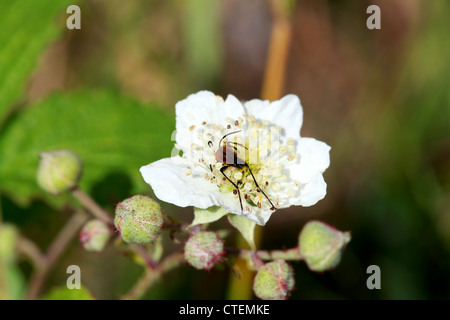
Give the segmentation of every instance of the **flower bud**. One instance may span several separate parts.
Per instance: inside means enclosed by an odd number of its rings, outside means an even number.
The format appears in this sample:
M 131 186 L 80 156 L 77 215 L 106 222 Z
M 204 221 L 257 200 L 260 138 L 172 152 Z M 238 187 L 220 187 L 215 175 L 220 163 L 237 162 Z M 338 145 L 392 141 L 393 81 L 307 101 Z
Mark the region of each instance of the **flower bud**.
M 85 224 L 81 231 L 79 235 L 79 240 L 84 248 L 88 251 L 95 252 L 101 252 L 105 247 L 111 235 L 109 228 L 102 221 L 98 220 L 92 220 Z
M 7 264 L 12 263 L 15 258 L 15 251 L 16 253 L 15 247 L 18 236 L 18 232 L 15 226 L 8 224 L 0 224 L 0 264 L 3 262 Z
M 223 240 L 220 239 L 217 233 L 209 231 L 201 231 L 191 236 L 185 244 L 184 251 L 184 256 L 187 263 L 193 267 L 200 270 L 211 270 L 221 259 L 224 254 Z
M 286 300 L 289 296 L 295 285 L 295 281 L 292 268 L 288 263 L 283 260 L 276 260 L 265 264 L 259 268 L 253 282 L 253 291 L 258 298 L 265 300 Z
M 81 177 L 82 169 L 81 161 L 77 155 L 71 151 L 67 150 L 54 150 L 56 151 L 42 152 L 40 155 L 41 160 L 40 161 L 37 173 L 37 180 L 40 187 L 44 190 L 52 194 L 57 195 L 69 191 L 77 186 Z
M 299 246 L 300 252 L 311 271 L 315 271 L 320 272 L 335 268 L 340 262 L 342 253 L 347 243 L 350 241 L 351 237 L 349 232 L 342 232 L 326 224 L 319 221 L 310 221 L 305 225 L 300 234 L 299 239 Z
M 134 243 L 145 244 L 154 242 L 159 235 L 164 219 L 161 210 L 160 205 L 155 201 L 149 197 L 141 195 L 136 195 L 123 201 L 117 205 L 115 212 L 115 225 L 120 233 L 123 240 L 128 243 Z

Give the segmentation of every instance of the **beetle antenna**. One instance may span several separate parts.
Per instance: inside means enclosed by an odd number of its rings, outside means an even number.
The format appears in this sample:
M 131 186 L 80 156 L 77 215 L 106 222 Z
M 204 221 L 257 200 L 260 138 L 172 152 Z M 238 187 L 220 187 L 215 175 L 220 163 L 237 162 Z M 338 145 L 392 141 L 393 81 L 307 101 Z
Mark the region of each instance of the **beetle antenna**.
M 219 142 L 219 147 L 221 144 L 221 143 L 225 137 L 226 137 L 233 134 L 241 132 L 243 130 L 237 130 L 239 131 L 235 131 L 224 135 Z

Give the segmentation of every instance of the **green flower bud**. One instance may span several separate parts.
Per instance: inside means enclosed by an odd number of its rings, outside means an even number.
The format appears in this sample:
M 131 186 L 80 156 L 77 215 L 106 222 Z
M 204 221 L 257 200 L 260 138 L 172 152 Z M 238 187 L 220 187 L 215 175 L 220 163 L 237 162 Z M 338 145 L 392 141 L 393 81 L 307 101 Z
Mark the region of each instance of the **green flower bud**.
M 320 272 L 335 268 L 339 263 L 341 259 L 342 253 L 347 243 L 350 241 L 351 237 L 349 232 L 342 232 L 326 224 L 319 221 L 310 221 L 303 228 L 299 236 L 299 246 L 300 252 L 308 266 L 310 270 Z
M 266 264 L 259 268 L 253 282 L 253 291 L 258 298 L 265 300 L 286 300 L 294 288 L 295 282 L 293 271 L 291 266 L 285 260 L 276 260 Z
M 77 155 L 71 151 L 67 150 L 54 150 L 56 151 L 42 152 L 40 155 L 41 161 L 40 161 L 37 173 L 37 182 L 42 189 L 52 194 L 57 195 L 69 191 L 77 186 L 81 177 L 82 171 L 82 166 L 81 161 Z
M 18 238 L 18 232 L 15 226 L 8 224 L 0 224 L 0 265 L 2 261 L 7 264 L 12 263 L 15 258 L 15 252 L 16 252 L 15 248 L 16 242 Z
M 157 202 L 146 196 L 136 195 L 123 201 L 117 205 L 115 212 L 115 218 L 114 223 L 124 241 L 128 243 L 134 243 L 145 244 L 154 242 L 159 235 L 164 221 L 160 206 Z
M 221 260 L 224 253 L 224 242 L 219 237 L 217 233 L 209 231 L 201 231 L 191 236 L 185 244 L 184 251 L 184 256 L 187 263 L 193 267 L 200 270 L 210 270 Z
M 85 224 L 81 231 L 79 235 L 79 240 L 84 248 L 88 251 L 95 252 L 101 252 L 105 247 L 111 235 L 110 229 L 102 221 L 98 220 L 92 220 Z

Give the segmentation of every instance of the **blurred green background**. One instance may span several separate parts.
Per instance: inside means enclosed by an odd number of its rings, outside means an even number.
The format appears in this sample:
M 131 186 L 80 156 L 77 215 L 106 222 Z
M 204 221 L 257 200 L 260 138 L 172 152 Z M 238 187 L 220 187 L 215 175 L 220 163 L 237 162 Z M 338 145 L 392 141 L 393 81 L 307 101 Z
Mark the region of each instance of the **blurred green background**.
M 304 110 L 304 123 L 301 134 L 323 141 L 331 146 L 331 165 L 324 175 L 328 188 L 326 198 L 310 208 L 296 207 L 276 212 L 264 228 L 261 249 L 274 249 L 295 247 L 299 230 L 310 219 L 320 219 L 353 234 L 339 266 L 333 271 L 321 274 L 311 273 L 303 263 L 294 263 L 297 287 L 291 299 L 450 299 L 450 44 L 448 40 L 450 1 L 400 0 L 380 1 L 326 0 L 296 0 L 292 9 L 292 31 L 283 92 L 299 94 Z M 243 100 L 260 97 L 273 17 L 269 3 L 262 0 L 186 0 L 182 1 L 118 0 L 14 0 L 0 2 L 0 213 L 2 222 L 14 225 L 44 251 L 78 204 L 67 196 L 50 197 L 38 188 L 35 178 L 39 152 L 59 148 L 72 149 L 80 155 L 86 165 L 81 186 L 111 213 L 116 203 L 137 193 L 153 195 L 138 171 L 140 166 L 170 155 L 173 144 L 171 136 L 175 126 L 174 105 L 189 94 L 206 89 L 223 96 L 231 93 Z M 98 299 L 116 299 L 129 290 L 144 269 L 111 248 L 100 254 L 87 253 L 74 240 L 51 272 L 42 293 L 65 284 L 67 266 L 73 264 L 81 266 L 83 283 Z M 183 266 L 163 277 L 144 297 L 151 299 L 226 299 L 230 273 L 225 267 L 204 272 Z M 32 271 L 29 261 L 18 256 L 14 269 L 1 270 L 0 291 L 9 298 L 21 298 Z M 68 30 L 66 9 L 72 3 L 81 7 L 82 30 Z M 366 29 L 367 7 L 376 3 L 381 9 L 381 30 Z M 367 290 L 368 265 L 378 265 L 381 269 L 381 290 Z M 164 212 L 187 222 L 193 219 L 192 209 L 183 209 L 162 203 Z M 179 248 L 164 235 L 166 252 Z M 227 247 L 234 244 L 231 235 L 225 239 Z M 227 227 L 225 221 L 218 221 L 213 227 Z

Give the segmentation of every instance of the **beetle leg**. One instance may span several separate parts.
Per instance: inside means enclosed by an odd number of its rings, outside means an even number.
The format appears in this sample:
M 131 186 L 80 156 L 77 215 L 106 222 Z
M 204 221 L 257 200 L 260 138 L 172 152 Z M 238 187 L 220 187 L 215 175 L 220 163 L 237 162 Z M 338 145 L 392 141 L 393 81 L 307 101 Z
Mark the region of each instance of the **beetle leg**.
M 242 215 L 243 213 L 243 208 L 241 196 L 238 186 L 227 176 L 224 172 L 229 166 L 224 165 L 220 170 L 220 171 L 222 174 L 235 188 L 239 197 L 240 204 L 241 210 Z
M 270 208 L 271 210 L 275 210 L 276 208 L 268 197 L 262 189 L 263 188 L 260 188 L 250 168 L 247 163 L 243 164 L 248 168 L 254 181 L 256 186 L 263 194 L 267 200 L 268 200 L 272 207 Z

